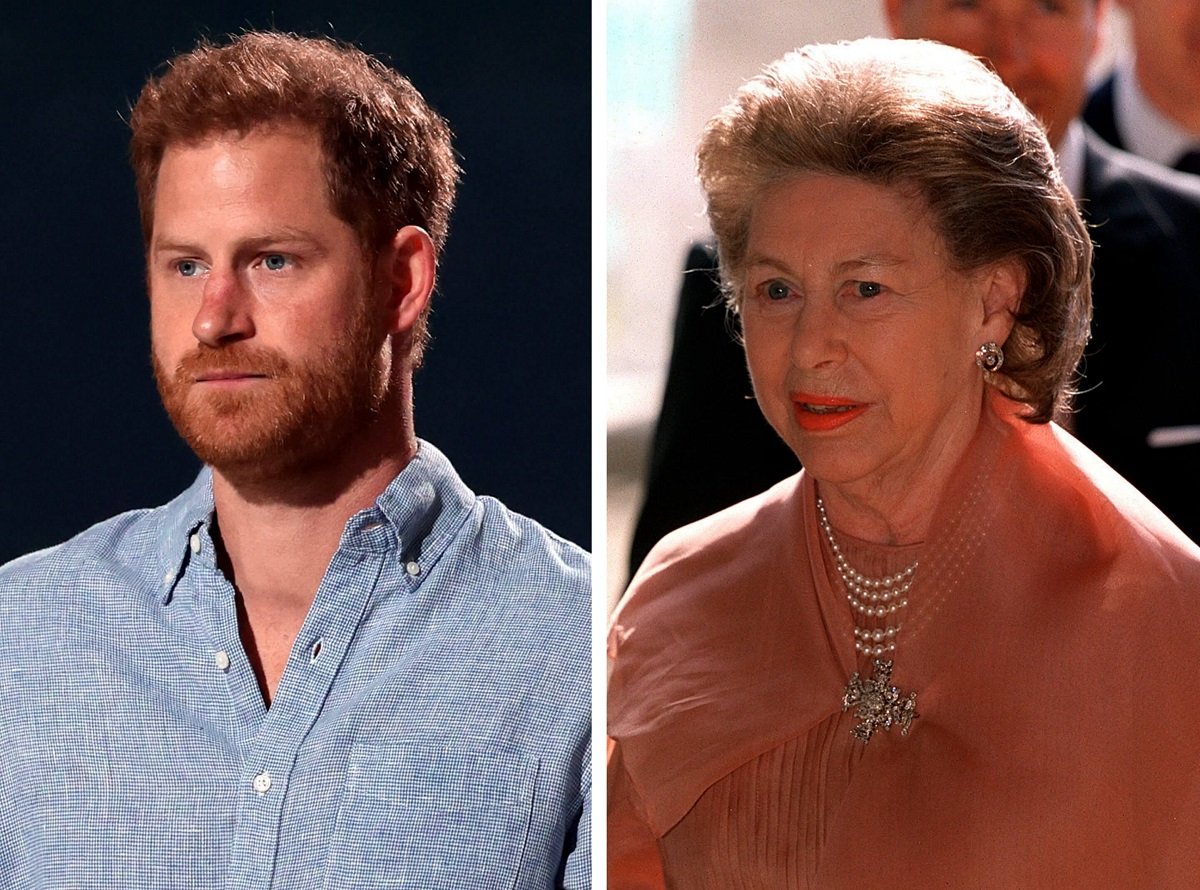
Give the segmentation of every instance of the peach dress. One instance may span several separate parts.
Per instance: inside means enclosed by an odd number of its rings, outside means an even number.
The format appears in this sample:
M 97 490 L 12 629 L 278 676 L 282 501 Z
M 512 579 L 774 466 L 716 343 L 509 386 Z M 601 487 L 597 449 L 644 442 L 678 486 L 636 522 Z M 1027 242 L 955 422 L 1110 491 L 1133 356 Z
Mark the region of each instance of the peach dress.
M 859 718 L 842 709 L 843 692 L 852 673 L 871 674 L 869 660 L 855 651 L 851 608 L 816 519 L 816 485 L 806 474 L 667 537 L 649 556 L 615 614 L 610 639 L 609 884 L 610 888 L 735 888 L 1197 887 L 1200 879 L 1200 550 L 1106 465 L 1058 427 L 1027 425 L 998 396 L 989 402 L 970 450 L 941 500 L 925 543 L 894 549 L 837 536 L 852 566 L 869 575 L 893 574 L 919 557 L 916 579 L 902 615 L 891 683 L 918 698 L 909 734 L 879 729 L 866 745 L 850 735 Z

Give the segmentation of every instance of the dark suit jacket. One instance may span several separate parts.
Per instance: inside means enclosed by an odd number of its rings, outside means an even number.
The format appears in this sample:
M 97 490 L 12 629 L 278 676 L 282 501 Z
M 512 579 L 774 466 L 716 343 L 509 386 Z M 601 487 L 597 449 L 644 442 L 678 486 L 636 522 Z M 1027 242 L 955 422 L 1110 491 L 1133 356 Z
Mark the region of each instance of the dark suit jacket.
M 1159 506 L 1192 540 L 1200 540 L 1200 443 L 1152 448 L 1147 439 L 1154 430 L 1200 425 L 1200 295 L 1195 288 L 1200 285 L 1200 177 L 1177 173 L 1120 151 L 1089 134 L 1082 207 L 1095 241 L 1093 338 L 1085 354 L 1083 387 L 1076 423 L 1076 435 Z
M 1085 355 L 1076 426 L 1077 436 L 1149 497 L 1191 537 L 1200 540 L 1200 443 L 1152 449 L 1147 440 L 1151 430 L 1200 424 L 1200 296 L 1191 288 L 1200 284 L 1200 179 L 1174 173 L 1111 148 L 1089 131 L 1086 138 L 1083 212 L 1095 241 L 1093 338 Z M 654 436 L 645 501 L 637 523 L 631 554 L 631 570 L 638 566 L 652 545 L 665 533 L 761 491 L 798 469 L 799 463 L 764 420 L 753 401 L 742 348 L 730 335 L 716 282 L 715 250 L 699 244 L 691 249 L 680 298 L 664 402 Z
M 1082 116 L 1086 124 L 1098 135 L 1109 144 L 1123 150 L 1127 149 L 1117 129 L 1114 98 L 1114 79 L 1111 74 L 1090 94 Z
M 800 469 L 798 459 L 765 421 L 753 396 L 743 349 L 737 338 L 735 316 L 728 315 L 718 286 L 716 248 L 697 243 L 688 254 L 676 316 L 672 349 L 663 401 L 652 442 L 644 503 L 635 528 L 631 550 L 631 570 L 635 570 L 651 547 L 666 533 L 757 493 Z

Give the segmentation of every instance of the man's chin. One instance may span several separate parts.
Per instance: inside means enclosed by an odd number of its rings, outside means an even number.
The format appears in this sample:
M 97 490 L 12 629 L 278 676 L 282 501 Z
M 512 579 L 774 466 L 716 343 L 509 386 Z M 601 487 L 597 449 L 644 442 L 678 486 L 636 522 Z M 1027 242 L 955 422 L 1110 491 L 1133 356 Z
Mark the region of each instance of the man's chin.
M 214 442 L 210 439 L 205 441 L 187 441 L 194 453 L 218 474 L 235 485 L 284 485 L 297 478 L 316 475 L 320 467 L 332 463 L 333 457 L 329 452 L 312 448 L 310 442 L 296 443 Z
M 351 417 L 339 417 L 336 423 L 323 422 L 324 418 L 303 419 L 289 415 L 273 418 L 273 422 L 262 417 L 222 416 L 205 412 L 190 416 L 182 423 L 176 422 L 176 430 L 200 460 L 235 485 L 291 487 L 312 481 L 338 463 L 351 436 L 362 427 Z
M 156 373 L 163 404 L 177 432 L 199 458 L 229 480 L 262 485 L 273 480 L 292 486 L 306 482 L 302 475 L 325 475 L 320 470 L 338 463 L 345 455 L 347 442 L 376 421 L 383 403 L 384 388 L 374 386 L 375 379 L 353 365 L 355 351 L 341 348 L 330 367 L 304 373 L 282 374 L 262 386 L 199 388 Z
M 231 409 L 228 405 L 208 405 L 202 410 L 187 410 L 170 415 L 176 431 L 202 462 L 215 468 L 224 475 L 241 477 L 256 476 L 268 477 L 277 474 L 282 467 L 294 462 L 293 453 L 304 447 L 304 434 L 302 429 L 288 429 L 259 415 Z

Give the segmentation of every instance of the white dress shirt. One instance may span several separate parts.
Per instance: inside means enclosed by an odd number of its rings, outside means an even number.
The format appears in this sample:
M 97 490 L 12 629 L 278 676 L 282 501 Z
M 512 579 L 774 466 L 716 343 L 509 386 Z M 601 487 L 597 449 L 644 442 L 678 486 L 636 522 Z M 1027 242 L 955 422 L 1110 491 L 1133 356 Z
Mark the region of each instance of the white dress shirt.
M 1059 169 L 1065 184 L 1078 202 L 1083 196 L 1085 157 L 1085 138 L 1082 124 L 1077 117 L 1070 122 L 1059 145 L 1055 146 Z

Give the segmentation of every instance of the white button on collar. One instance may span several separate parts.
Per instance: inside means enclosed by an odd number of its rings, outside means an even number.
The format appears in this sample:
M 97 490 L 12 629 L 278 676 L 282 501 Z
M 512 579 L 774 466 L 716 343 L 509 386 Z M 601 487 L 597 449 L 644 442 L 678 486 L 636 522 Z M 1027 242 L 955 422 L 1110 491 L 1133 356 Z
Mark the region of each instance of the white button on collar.
M 269 772 L 265 771 L 254 777 L 252 785 L 255 791 L 259 794 L 264 794 L 269 791 L 272 785 L 272 779 Z
M 230 658 L 227 652 L 222 650 L 214 653 L 214 661 L 217 668 L 223 672 L 228 670 L 231 663 Z
M 421 567 L 419 563 L 415 561 L 410 561 L 406 563 L 405 569 L 408 575 L 415 577 L 421 573 Z
M 169 585 L 174 579 L 175 575 L 174 570 L 167 570 L 164 574 L 162 580 L 163 584 Z
M 190 548 L 193 554 L 199 554 L 201 549 L 201 543 L 199 533 L 193 533 L 190 538 Z

